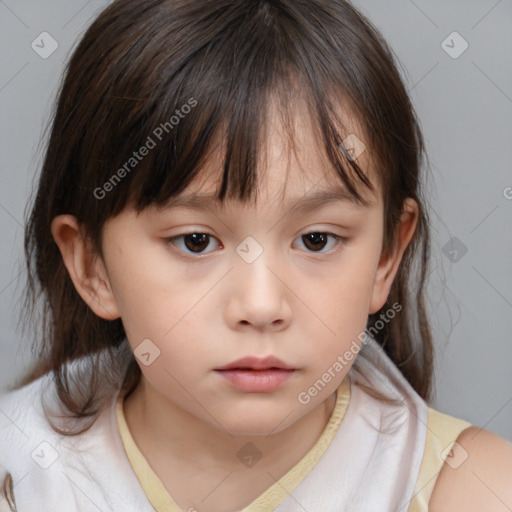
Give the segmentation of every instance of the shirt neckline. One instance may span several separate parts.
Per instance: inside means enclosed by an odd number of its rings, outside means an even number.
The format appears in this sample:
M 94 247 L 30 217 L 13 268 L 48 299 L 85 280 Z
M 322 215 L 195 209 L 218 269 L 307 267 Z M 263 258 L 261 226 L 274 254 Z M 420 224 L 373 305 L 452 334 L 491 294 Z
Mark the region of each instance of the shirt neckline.
M 350 399 L 350 381 L 348 373 L 337 389 L 335 406 L 329 420 L 317 441 L 298 463 L 262 494 L 240 512 L 253 512 L 277 508 L 293 491 L 304 479 L 316 465 L 327 449 L 339 428 L 347 410 Z M 138 479 L 147 498 L 157 512 L 182 512 L 182 510 L 176 503 L 135 443 L 127 424 L 123 409 L 124 393 L 120 392 L 117 398 L 115 409 L 118 428 L 123 445 L 133 471 Z

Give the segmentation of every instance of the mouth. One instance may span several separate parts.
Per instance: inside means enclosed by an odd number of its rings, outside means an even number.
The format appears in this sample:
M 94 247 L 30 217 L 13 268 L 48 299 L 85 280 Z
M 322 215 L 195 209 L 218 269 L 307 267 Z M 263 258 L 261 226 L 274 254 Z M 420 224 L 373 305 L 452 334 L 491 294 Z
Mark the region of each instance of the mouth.
M 238 368 L 226 370 L 215 370 L 224 380 L 232 386 L 245 392 L 254 393 L 266 393 L 274 391 L 280 387 L 294 374 L 295 370 L 288 370 L 277 368 L 273 368 L 257 370 Z
M 233 362 L 220 368 L 214 369 L 214 372 L 221 376 L 227 383 L 236 388 L 246 392 L 257 393 L 266 393 L 274 391 L 283 385 L 286 381 L 292 377 L 296 369 L 273 356 L 264 358 L 260 358 L 249 356 Z

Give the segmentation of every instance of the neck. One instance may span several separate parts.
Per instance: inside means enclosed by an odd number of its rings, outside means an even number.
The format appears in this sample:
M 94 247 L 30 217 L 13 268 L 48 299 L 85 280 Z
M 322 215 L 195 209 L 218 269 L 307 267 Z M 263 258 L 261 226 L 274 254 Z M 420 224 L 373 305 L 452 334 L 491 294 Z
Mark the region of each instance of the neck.
M 314 409 L 287 428 L 274 434 L 259 436 L 232 435 L 212 419 L 214 426 L 199 419 L 169 401 L 153 389 L 142 376 L 140 384 L 125 401 L 124 408 L 127 423 L 135 441 L 143 453 L 147 451 L 151 458 L 150 445 L 158 446 L 160 452 L 165 452 L 173 458 L 182 461 L 202 461 L 210 465 L 236 470 L 240 465 L 238 451 L 248 443 L 252 443 L 265 455 L 258 464 L 261 467 L 272 464 L 274 460 L 282 460 L 284 454 L 291 454 L 291 457 L 300 460 L 315 443 L 328 423 L 336 404 L 336 393 L 331 395 Z
M 133 439 L 151 467 L 178 506 L 185 510 L 189 510 L 197 496 L 202 497 L 210 512 L 225 512 L 226 504 L 230 503 L 230 510 L 241 510 L 261 495 L 291 469 L 311 450 L 329 421 L 336 403 L 335 393 L 307 414 L 281 431 L 267 435 L 253 436 L 232 435 L 214 422 L 210 424 L 200 420 L 169 401 L 153 389 L 147 382 L 142 382 L 124 402 L 125 417 Z

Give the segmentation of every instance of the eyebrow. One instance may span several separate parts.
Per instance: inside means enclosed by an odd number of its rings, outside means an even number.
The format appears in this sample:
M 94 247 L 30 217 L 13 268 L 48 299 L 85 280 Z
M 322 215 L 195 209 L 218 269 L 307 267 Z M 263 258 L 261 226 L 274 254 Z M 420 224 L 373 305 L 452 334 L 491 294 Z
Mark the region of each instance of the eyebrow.
M 301 213 L 311 211 L 333 203 L 340 202 L 348 203 L 359 208 L 366 208 L 344 187 L 339 186 L 329 189 L 316 191 L 297 198 L 284 204 L 283 209 L 290 213 Z M 182 208 L 194 210 L 214 209 L 220 207 L 220 201 L 215 195 L 201 194 L 186 194 L 171 198 L 163 205 L 162 209 Z M 367 199 L 368 207 L 374 206 L 374 202 Z

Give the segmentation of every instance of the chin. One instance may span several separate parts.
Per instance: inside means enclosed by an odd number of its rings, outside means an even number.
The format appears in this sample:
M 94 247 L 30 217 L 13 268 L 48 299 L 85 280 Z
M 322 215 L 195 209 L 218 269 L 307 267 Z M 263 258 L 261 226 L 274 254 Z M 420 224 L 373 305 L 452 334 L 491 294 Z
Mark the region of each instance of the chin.
M 265 437 L 279 433 L 292 425 L 299 419 L 297 413 L 291 415 L 289 410 L 280 410 L 266 411 L 261 409 L 257 411 L 255 407 L 252 411 L 223 417 L 222 425 L 227 432 L 234 436 L 261 436 Z

